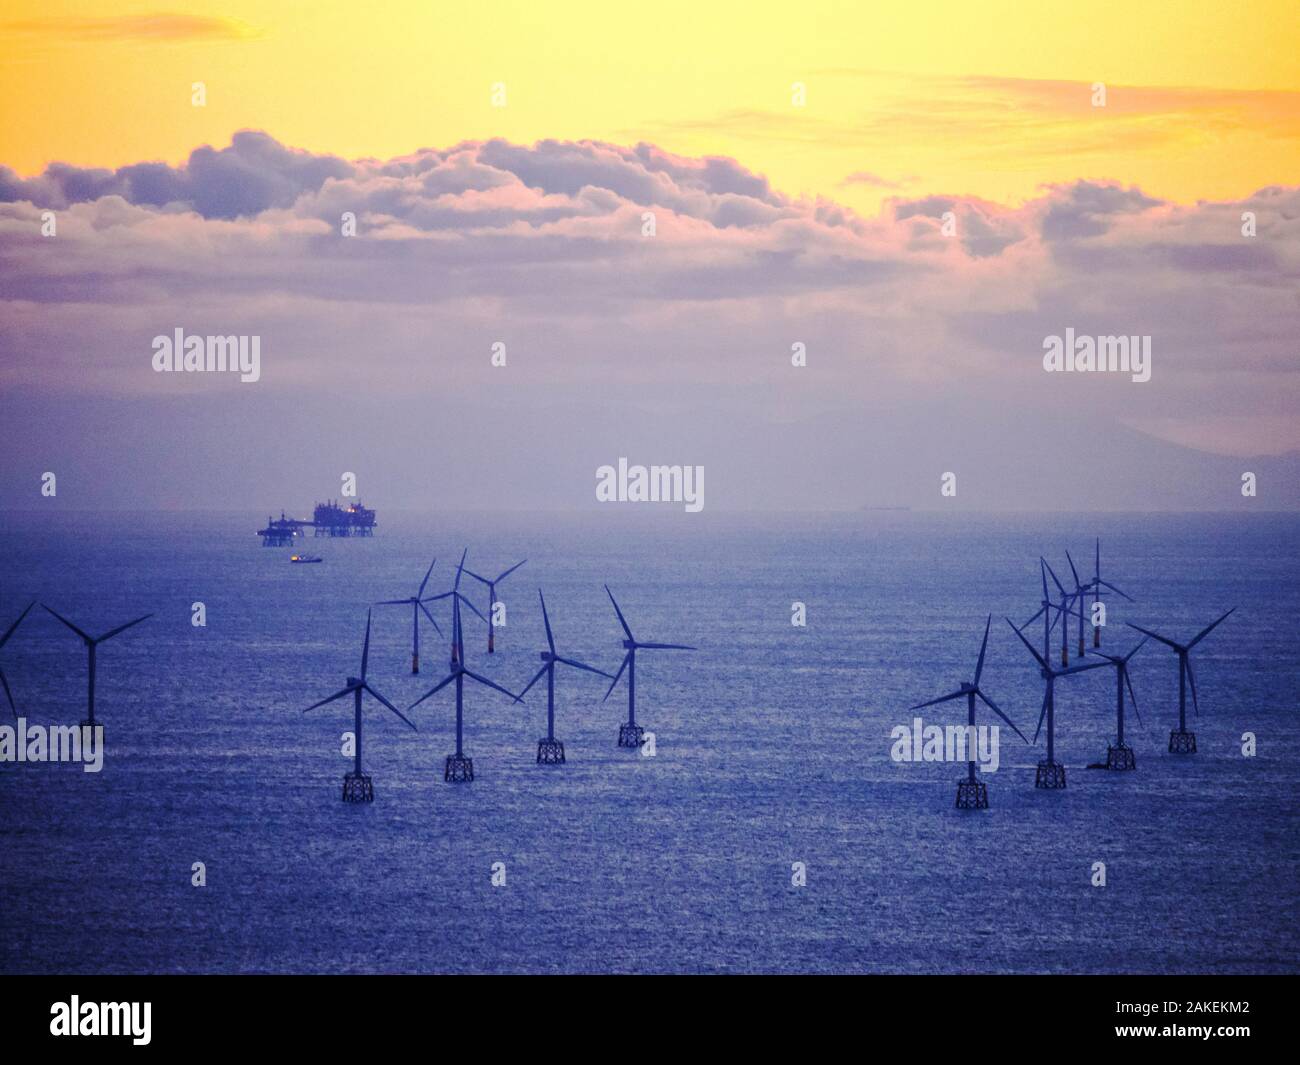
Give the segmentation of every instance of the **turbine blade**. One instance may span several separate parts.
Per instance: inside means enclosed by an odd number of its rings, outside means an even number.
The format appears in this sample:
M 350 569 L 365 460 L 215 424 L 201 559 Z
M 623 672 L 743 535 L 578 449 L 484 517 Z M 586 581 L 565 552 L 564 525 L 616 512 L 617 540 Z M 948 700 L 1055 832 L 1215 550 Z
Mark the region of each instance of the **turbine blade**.
M 1062 669 L 1058 669 L 1054 671 L 1057 676 L 1069 675 L 1086 671 L 1098 668 L 1103 668 L 1111 663 L 1107 661 L 1089 662 L 1070 666 Z
M 1128 689 L 1131 704 L 1135 715 L 1141 725 L 1141 719 L 1135 694 L 1128 671 L 1124 669 L 1124 679 Z
M 1026 640 L 1022 632 L 1011 622 L 1009 618 L 1005 618 L 1007 622 L 1022 642 L 1029 650 L 1035 659 L 1043 669 L 1047 668 L 1046 662 L 1039 653 L 1028 640 Z
M 543 595 L 539 587 L 539 597 L 543 614 L 546 634 L 550 651 L 553 656 L 556 652 L 556 648 Z
M 462 574 L 464 570 L 464 564 L 467 553 L 467 547 L 463 550 L 462 558 L 458 566 L 453 590 L 458 590 Z
M 1098 536 L 1095 542 L 1095 567 L 1094 580 L 1100 585 L 1100 541 Z
M 1045 608 L 1041 608 L 1035 615 L 1021 626 L 1022 629 L 1027 628 L 1032 623 L 1042 616 L 1046 612 L 1050 614 L 1047 627 L 1049 634 L 1055 632 L 1055 629 L 1060 620 L 1062 613 L 1062 608 L 1058 605 L 1049 603 Z
M 528 559 L 524 559 L 507 569 L 498 576 L 493 583 L 498 584 L 502 582 L 508 575 L 516 570 L 524 564 Z
M 1027 628 L 1046 613 L 1050 614 L 1048 625 L 1049 632 L 1054 632 L 1056 627 L 1060 620 L 1064 610 L 1059 604 L 1049 603 L 1041 608 L 1021 625 L 1021 629 Z
M 914 710 L 942 703 L 960 698 L 969 693 L 959 690 L 938 698 L 909 707 L 909 710 Z
M 1104 580 L 1098 580 L 1098 583 L 1103 586 L 1118 594 L 1130 602 L 1135 602 L 1135 599 L 1114 585 Z
M 469 599 L 457 592 L 455 595 L 457 602 L 462 602 L 481 620 L 485 623 L 488 623 L 488 619 L 477 609 Z
M 491 582 L 486 578 L 469 569 L 465 569 L 464 574 L 480 582 L 487 587 Z
M 1168 646 L 1176 650 L 1184 649 L 1177 643 L 1152 631 L 1131 623 L 1125 623 L 1129 627 Z
M 1187 673 L 1192 696 L 1193 698 L 1194 710 L 1199 717 L 1199 710 L 1196 685 L 1194 675 L 1189 657 L 1184 657 L 1184 663 Z
M 92 643 L 95 641 L 89 635 L 52 609 L 42 603 L 42 606 L 46 611 L 54 616 L 88 643 Z
M 1065 589 L 1054 572 L 1050 564 L 1046 563 L 1045 559 L 1041 559 L 1042 563 L 1046 570 L 1047 574 L 1051 576 L 1053 582 L 1063 597 L 1067 595 Z
M 32 601 L 22 612 L 0 639 L 0 647 L 4 646 L 13 634 L 23 620 L 35 605 L 35 601 Z
M 131 627 L 144 621 L 153 616 L 153 612 L 137 618 L 127 623 L 113 629 L 98 638 L 95 642 L 102 642 L 107 640 Z
M 489 679 L 466 669 L 464 670 L 464 674 L 482 685 L 492 688 L 506 695 L 517 702 L 522 700 L 522 696 L 518 697 L 513 693 Z
M 606 701 L 621 677 L 631 657 L 632 652 L 628 651 L 625 655 L 621 664 L 605 696 L 602 701 Z
M 539 670 L 532 678 L 518 696 L 514 697 L 516 702 L 521 702 L 523 698 L 535 683 L 544 675 L 545 675 L 550 667 L 549 663 L 542 666 Z
M 414 600 L 410 597 L 403 599 L 396 599 L 381 601 L 377 601 L 374 605 L 408 605 Z
M 425 615 L 433 626 L 439 636 L 444 636 L 436 620 L 425 606 L 423 602 L 419 602 L 419 608 Z
M 1076 590 L 1082 588 L 1078 572 L 1068 550 L 1067 549 L 1066 554 L 1068 563 L 1071 570 L 1076 588 Z
M 422 597 L 436 562 L 436 555 L 430 565 L 419 587 L 416 598 Z
M 1144 636 L 1143 640 L 1138 643 L 1127 655 L 1123 656 L 1123 662 L 1126 664 L 1138 653 L 1148 640 L 1148 637 Z
M 371 610 L 367 611 L 367 621 L 364 641 L 360 675 L 362 681 L 366 679 L 371 626 Z
M 637 649 L 675 649 L 691 651 L 699 649 L 693 646 L 664 643 L 637 643 Z
M 978 687 L 985 659 L 987 644 L 991 623 L 991 614 L 986 617 L 986 627 L 977 663 L 977 667 L 974 679 L 974 685 Z
M 605 585 L 605 589 L 615 608 L 618 618 L 629 640 L 635 640 L 635 639 L 621 611 L 608 586 L 609 585 Z
M 453 611 L 453 639 L 455 646 L 456 662 L 462 668 L 465 662 L 464 655 L 463 634 L 460 610 L 460 598 L 458 594 L 452 598 Z
M 1207 627 L 1191 640 L 1187 646 L 1189 650 L 1203 639 L 1217 626 L 1235 611 L 1236 606 L 1228 611 Z
M 1037 744 L 1046 715 L 1049 695 L 1051 690 L 1049 686 L 1045 691 L 1038 724 L 1033 743 Z
M 339 699 L 352 694 L 354 688 L 349 686 L 305 709 L 302 713 L 305 713 Z
M 604 671 L 569 658 L 556 657 L 556 661 L 566 664 L 572 667 L 591 672 L 599 675 L 613 680 L 613 676 Z
M 413 731 L 418 731 L 418 728 L 407 718 L 390 702 L 376 690 L 367 683 L 363 683 L 362 687 L 376 699 L 410 727 Z
M 18 717 L 15 704 L 12 695 L 7 679 L 4 674 L 2 669 L 0 669 L 0 686 L 2 686 L 15 719 Z
M 407 709 L 408 712 L 455 680 L 456 672 L 452 672 L 445 678 L 410 705 Z
M 979 698 L 989 706 L 998 716 L 1003 719 L 1023 741 L 1028 745 L 1030 741 L 1020 731 L 1011 720 L 998 706 L 981 691 L 977 690 L 976 693 Z

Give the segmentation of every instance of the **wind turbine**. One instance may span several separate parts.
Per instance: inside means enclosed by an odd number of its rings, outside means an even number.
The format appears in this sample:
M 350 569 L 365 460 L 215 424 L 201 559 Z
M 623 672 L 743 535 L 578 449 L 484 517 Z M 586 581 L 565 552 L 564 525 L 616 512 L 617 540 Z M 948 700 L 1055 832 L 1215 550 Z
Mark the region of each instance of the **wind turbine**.
M 1108 746 L 1107 760 L 1105 768 L 1109 770 L 1134 770 L 1136 766 L 1135 757 L 1131 747 L 1124 743 L 1124 722 L 1125 688 L 1127 686 L 1134 713 L 1138 714 L 1136 696 L 1133 690 L 1128 670 L 1128 663 L 1147 641 L 1146 637 L 1127 653 L 1127 655 L 1113 655 L 1098 651 L 1098 655 L 1115 666 L 1117 681 L 1117 734 L 1115 746 Z
M 1072 596 L 1065 589 L 1057 577 L 1049 563 L 1040 557 L 1040 562 L 1062 596 L 1059 605 L 1055 607 L 1062 626 L 1061 649 L 1061 667 L 1069 666 L 1068 631 L 1068 626 Z
M 563 664 L 613 679 L 610 674 L 572 659 L 566 658 L 558 655 L 543 596 L 539 588 L 539 593 L 549 650 L 540 652 L 541 659 L 544 663 L 517 698 L 518 702 L 544 674 L 547 678 L 547 711 L 548 733 L 546 738 L 538 741 L 537 764 L 560 764 L 565 762 L 564 744 L 554 737 L 554 698 L 555 668 L 557 664 Z
M 1044 658 L 1050 657 L 1051 653 L 1050 634 L 1057 621 L 1063 614 L 1063 607 L 1051 601 L 1047 586 L 1047 572 L 1050 567 L 1040 555 L 1040 577 L 1042 584 L 1042 597 L 1040 601 L 1040 609 L 1023 623 L 1021 628 L 1026 628 L 1040 617 L 1043 617 L 1043 654 Z M 1053 617 L 1052 611 L 1056 612 L 1057 618 Z
M 369 693 L 413 730 L 419 731 L 396 707 L 370 685 L 366 679 L 372 612 L 368 610 L 365 636 L 359 677 L 348 676 L 345 688 L 307 708 L 304 713 L 350 695 L 354 696 L 354 724 L 355 770 L 345 774 L 342 793 L 343 801 L 352 803 L 373 802 L 374 796 L 372 778 L 362 773 L 362 692 Z
M 468 552 L 466 547 L 458 564 L 455 580 L 452 590 L 438 595 L 429 597 L 423 601 L 432 602 L 450 598 L 453 604 L 464 603 L 477 616 L 486 623 L 489 623 L 468 598 L 458 591 L 464 570 L 464 562 Z M 451 647 L 451 655 L 450 664 L 454 668 L 458 661 L 463 661 L 463 643 L 458 635 L 454 635 Z
M 1089 586 L 1081 582 L 1079 575 L 1068 549 L 1066 555 L 1076 589 L 1072 595 L 1077 605 L 1077 657 L 1082 658 L 1086 656 L 1085 637 L 1085 623 L 1084 619 L 1086 595 Z
M 28 605 L 0 639 L 0 649 L 4 646 L 35 604 L 34 602 Z M 18 716 L 10 688 L 2 669 L 0 669 L 0 684 L 3 688 L 15 720 Z
M 443 634 L 435 619 L 425 606 L 422 598 L 433 568 L 436 563 L 436 557 L 431 563 L 423 579 L 415 596 L 401 599 L 381 601 L 374 605 L 410 605 L 413 613 L 413 642 L 411 674 L 419 674 L 419 617 L 422 610 L 440 636 Z
M 606 701 L 626 668 L 628 675 L 628 721 L 620 726 L 618 747 L 639 748 L 644 740 L 644 729 L 635 722 L 635 656 L 638 649 L 653 649 L 666 650 L 673 649 L 693 651 L 697 648 L 685 645 L 640 642 L 636 641 L 612 593 L 606 584 L 605 588 L 627 638 L 622 643 L 627 652 L 604 698 Z
M 1047 724 L 1047 759 L 1037 764 L 1035 787 L 1047 789 L 1062 789 L 1066 787 L 1065 767 L 1054 759 L 1054 686 L 1057 678 L 1105 666 L 1105 661 L 1092 662 L 1056 669 L 1049 665 L 1049 657 L 1040 654 L 1008 617 L 1007 622 L 1037 661 L 1040 667 L 1040 673 L 1045 682 L 1045 694 L 1035 739 L 1036 743 L 1045 719 Z
M 518 696 L 483 676 L 471 671 L 465 667 L 460 614 L 460 597 L 453 598 L 453 655 L 450 674 L 408 707 L 408 712 L 454 681 L 456 698 L 456 752 L 446 758 L 444 777 L 446 782 L 467 782 L 474 780 L 473 761 L 463 753 L 463 690 L 466 677 L 506 695 L 518 702 L 523 696 Z
M 1009 718 L 979 687 L 991 623 L 991 614 L 986 620 L 986 627 L 977 662 L 974 679 L 970 682 L 962 682 L 958 690 L 946 695 L 911 707 L 915 710 L 965 697 L 967 701 L 968 717 L 967 746 L 972 756 L 975 750 L 975 699 L 979 698 L 1016 732 L 1025 743 L 1030 743 Z M 984 809 L 988 807 L 987 789 L 984 783 L 976 780 L 976 764 L 973 757 L 968 761 L 968 780 L 958 782 L 956 809 Z
M 1179 728 L 1169 734 L 1169 753 L 1189 754 L 1196 752 L 1195 733 L 1186 731 L 1185 713 L 1186 691 L 1190 682 L 1194 708 L 1199 715 L 1194 675 L 1190 663 L 1190 651 L 1237 608 L 1234 607 L 1204 629 L 1187 643 L 1183 644 L 1131 623 L 1126 623 L 1132 628 L 1168 646 L 1177 653 L 1179 664 Z
M 96 653 L 98 645 L 108 640 L 129 628 L 151 617 L 152 613 L 142 616 L 115 628 L 98 637 L 93 637 L 47 606 L 42 604 L 45 610 L 55 617 L 80 637 L 88 650 L 88 717 L 80 723 L 83 730 L 87 728 L 95 729 L 95 713 Z
M 487 653 L 494 653 L 494 631 L 496 626 L 494 618 L 494 608 L 496 604 L 495 586 L 500 583 L 511 573 L 528 561 L 525 559 L 507 569 L 494 579 L 485 578 L 469 570 L 465 571 L 469 576 L 488 586 L 489 594 L 489 612 Z
M 1112 584 L 1100 578 L 1100 559 L 1099 536 L 1095 544 L 1095 560 L 1094 579 L 1084 587 L 1091 589 L 1093 596 L 1094 613 L 1102 595 L 1101 588 L 1106 588 L 1131 602 L 1136 601 L 1130 596 Z M 1093 624 L 1093 645 L 1096 649 L 1101 646 L 1101 626 Z

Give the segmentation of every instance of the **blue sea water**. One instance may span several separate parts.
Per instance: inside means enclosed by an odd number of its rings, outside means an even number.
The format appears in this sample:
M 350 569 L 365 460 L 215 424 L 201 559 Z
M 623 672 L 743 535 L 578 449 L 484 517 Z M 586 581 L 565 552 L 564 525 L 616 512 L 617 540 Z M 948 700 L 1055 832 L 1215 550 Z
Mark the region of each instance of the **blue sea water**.
M 610 509 L 585 515 L 418 515 L 382 511 L 374 540 L 308 540 L 324 564 L 295 567 L 252 535 L 264 515 L 8 513 L 0 517 L 0 626 L 37 598 L 95 633 L 151 610 L 156 616 L 101 648 L 97 705 L 108 745 L 101 774 L 66 765 L 0 763 L 0 969 L 7 972 L 1296 972 L 1297 964 L 1300 565 L 1297 516 L 1121 515 L 944 516 L 906 513 L 773 517 Z M 1005 731 L 985 813 L 952 808 L 963 766 L 891 761 L 890 729 L 913 720 L 909 705 L 950 691 L 971 673 L 987 613 L 995 616 L 983 686 L 1031 737 L 1042 697 L 1036 666 L 1002 620 L 1037 610 L 1039 553 L 1065 574 L 1064 548 L 1090 572 L 1093 536 L 1102 537 L 1103 575 L 1139 600 L 1111 605 L 1106 648 L 1130 646 L 1129 620 L 1186 638 L 1232 605 L 1240 609 L 1196 650 L 1198 755 L 1179 759 L 1164 750 L 1177 713 L 1176 657 L 1148 644 L 1131 667 L 1143 723 L 1128 722 L 1139 768 L 1129 775 L 1089 771 L 1113 733 L 1114 674 L 1102 669 L 1060 683 L 1057 748 L 1070 776 L 1065 792 L 1035 791 L 1032 767 L 1043 754 Z M 373 806 L 343 805 L 341 734 L 351 728 L 350 702 L 301 713 L 357 672 L 367 603 L 411 594 L 434 553 L 433 591 L 445 590 L 464 545 L 472 567 L 494 572 L 528 558 L 498 591 L 508 610 L 495 655 L 487 657 L 482 623 L 466 620 L 469 665 L 515 691 L 535 672 L 544 639 L 536 595 L 542 585 L 561 650 L 613 672 L 622 637 L 601 583 L 610 583 L 639 639 L 697 644 L 697 653 L 647 653 L 637 659 L 638 720 L 656 734 L 655 758 L 615 748 L 627 696 L 585 673 L 559 673 L 557 726 L 569 763 L 545 768 L 533 762 L 545 725 L 544 683 L 521 704 L 467 685 L 465 742 L 478 778 L 468 786 L 443 783 L 443 759 L 455 747 L 450 689 L 414 710 L 415 734 L 375 702 L 366 703 L 365 758 L 377 792 Z M 84 715 L 85 652 L 69 631 L 38 609 L 0 654 L 21 713 L 35 724 L 74 723 Z M 422 676 L 409 675 L 410 614 L 402 608 L 376 609 L 369 679 L 403 709 L 446 673 L 447 645 L 425 627 Z M 960 721 L 960 702 L 922 711 L 927 721 Z M 791 627 L 793 601 L 807 603 L 808 627 Z M 191 887 L 192 863 L 206 863 L 207 886 Z M 792 862 L 806 862 L 807 886 L 792 886 Z M 206 604 L 207 627 L 190 625 L 193 602 Z M 1256 734 L 1258 756 L 1242 757 L 1243 732 Z M 1093 863 L 1106 863 L 1106 887 L 1093 887 Z M 505 885 L 492 886 L 493 863 L 505 863 Z

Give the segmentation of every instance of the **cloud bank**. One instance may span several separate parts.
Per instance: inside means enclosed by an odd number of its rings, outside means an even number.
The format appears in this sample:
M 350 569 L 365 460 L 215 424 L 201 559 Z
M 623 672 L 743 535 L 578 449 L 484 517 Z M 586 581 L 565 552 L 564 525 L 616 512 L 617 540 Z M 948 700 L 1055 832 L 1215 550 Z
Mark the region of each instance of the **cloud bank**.
M 292 395 L 306 407 L 350 396 L 402 403 L 419 394 L 519 416 L 601 395 L 607 403 L 686 434 L 686 419 L 749 419 L 762 424 L 811 423 L 830 412 L 901 421 L 932 440 L 977 431 L 984 411 L 1007 452 L 1028 445 L 1014 424 L 1061 418 L 1099 433 L 1135 430 L 1212 453 L 1259 454 L 1299 449 L 1296 280 L 1300 274 L 1300 189 L 1270 186 L 1239 203 L 1170 204 L 1121 185 L 1082 181 L 1048 188 L 1023 205 L 1001 205 L 959 195 L 895 198 L 877 217 L 862 217 L 831 201 L 790 198 L 731 158 L 681 158 L 649 144 L 477 141 L 386 160 L 349 160 L 287 148 L 263 132 L 244 131 L 225 148 L 197 148 L 181 166 L 145 161 L 114 170 L 54 165 L 26 179 L 0 167 L 1 384 L 26 402 L 113 397 L 166 405 L 182 393 L 213 407 L 241 402 L 222 385 L 150 372 L 149 338 L 173 330 L 262 336 L 261 400 Z M 1042 372 L 1042 340 L 1069 327 L 1082 334 L 1150 335 L 1154 353 L 1151 383 L 1060 377 Z M 507 368 L 490 367 L 490 347 L 499 340 L 509 351 Z M 42 212 L 53 212 L 58 235 L 42 236 Z M 806 346 L 808 366 L 790 366 L 794 344 Z

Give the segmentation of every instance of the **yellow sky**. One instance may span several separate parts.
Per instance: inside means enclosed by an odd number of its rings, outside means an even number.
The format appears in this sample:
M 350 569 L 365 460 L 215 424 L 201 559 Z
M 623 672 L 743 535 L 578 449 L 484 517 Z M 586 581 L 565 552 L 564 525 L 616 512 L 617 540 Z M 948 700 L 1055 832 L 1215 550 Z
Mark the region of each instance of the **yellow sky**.
M 1243 196 L 1261 186 L 1300 181 L 1300 20 L 1294 0 L 1261 0 L 1249 4 L 1104 2 L 881 3 L 619 3 L 242 2 L 9 0 L 0 19 L 0 162 L 27 176 L 53 160 L 110 167 L 152 158 L 178 163 L 199 143 L 225 144 L 237 128 L 262 128 L 286 144 L 353 157 L 394 155 L 475 138 L 647 140 L 682 154 L 729 154 L 791 194 L 823 195 L 870 212 L 884 196 L 953 191 L 1008 202 L 1030 197 L 1039 184 L 1093 176 L 1139 184 L 1150 194 L 1182 201 Z M 191 106 L 191 82 L 206 83 L 207 107 Z M 1092 83 L 1106 84 L 1106 107 L 1092 106 Z M 493 84 L 505 83 L 506 107 L 492 106 Z M 791 102 L 794 82 L 806 85 L 806 106 Z

